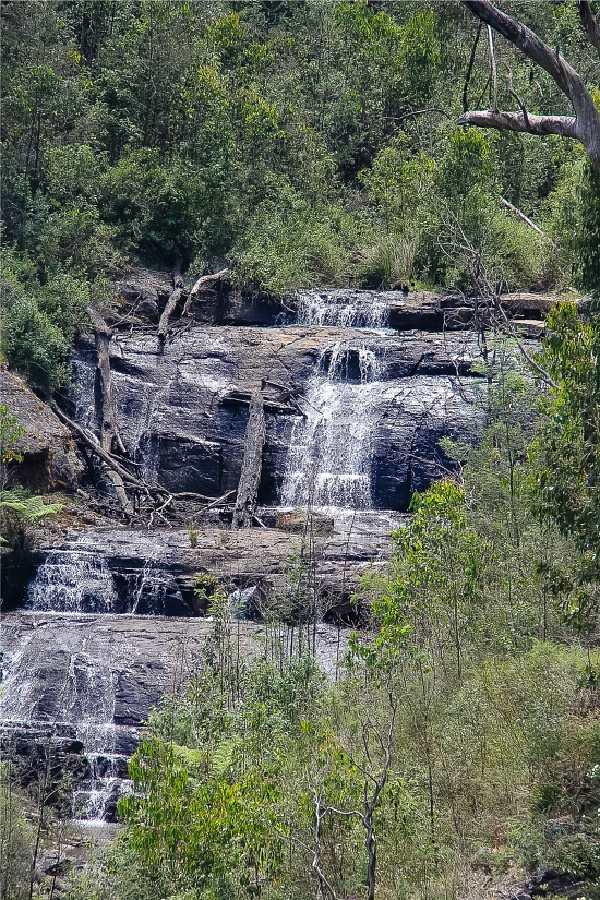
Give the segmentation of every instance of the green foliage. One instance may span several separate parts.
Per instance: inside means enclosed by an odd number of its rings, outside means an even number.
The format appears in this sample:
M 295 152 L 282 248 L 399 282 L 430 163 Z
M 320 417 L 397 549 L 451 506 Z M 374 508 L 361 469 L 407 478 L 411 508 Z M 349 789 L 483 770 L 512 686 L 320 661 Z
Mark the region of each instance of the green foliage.
M 30 524 L 47 515 L 53 515 L 59 512 L 62 507 L 60 503 L 46 504 L 43 498 L 39 496 L 32 496 L 22 490 L 14 489 L 9 491 L 0 491 L 0 509 L 10 509 L 15 513 L 23 524 Z
M 3 311 L 0 334 L 0 347 L 13 369 L 25 375 L 33 386 L 46 397 L 69 378 L 68 360 L 75 331 L 88 321 L 87 308 L 95 301 L 94 292 L 102 291 L 103 285 L 97 282 L 91 285 L 83 278 L 61 273 L 41 284 L 28 257 L 5 249 L 2 259 L 2 277 Z
M 43 497 L 31 494 L 24 490 L 15 488 L 11 490 L 0 490 L 0 521 L 1 527 L 0 542 L 13 546 L 22 541 L 27 529 L 43 518 L 60 513 L 63 504 L 57 503 L 46 503 Z
M 10 766 L 4 760 L 0 767 L 0 897 L 4 900 L 28 900 L 29 895 L 31 864 L 34 846 L 34 831 L 27 818 L 29 805 L 22 793 L 11 780 Z
M 352 251 L 358 239 L 352 220 L 337 201 L 329 204 L 319 201 L 314 204 L 285 181 L 272 185 L 271 196 L 258 206 L 250 222 L 242 245 L 234 254 L 242 279 L 275 294 L 280 294 L 292 289 L 308 286 L 343 284 L 343 272 L 349 271 Z
M 581 218 L 577 234 L 578 238 L 577 247 L 581 261 L 582 270 L 581 279 L 583 284 L 597 296 L 600 292 L 600 174 L 592 169 L 588 164 L 582 184 L 581 191 L 582 202 Z
M 1 468 L 0 487 L 4 488 L 6 481 L 6 467 L 12 462 L 18 462 L 22 460 L 22 456 L 15 450 L 15 445 L 24 432 L 23 426 L 18 421 L 17 416 L 13 415 L 7 404 L 0 404 L 0 466 Z
M 583 174 L 583 156 L 557 138 L 484 133 L 453 127 L 464 100 L 490 102 L 489 61 L 480 41 L 465 89 L 464 77 L 473 42 L 473 21 L 446 4 L 345 2 L 327 3 L 195 3 L 41 4 L 29 0 L 19 5 L 21 16 L 5 10 L 3 68 L 5 133 L 2 176 L 4 244 L 10 254 L 26 254 L 33 267 L 29 286 L 6 279 L 4 352 L 42 393 L 52 393 L 66 376 L 66 360 L 73 336 L 72 322 L 47 310 L 44 291 L 54 279 L 69 278 L 78 282 L 49 290 L 105 296 L 104 282 L 139 256 L 153 265 L 233 266 L 243 283 L 274 293 L 316 284 L 384 287 L 410 280 L 467 291 L 480 290 L 474 272 L 482 262 L 498 283 L 513 289 L 550 288 L 579 278 L 592 290 L 597 287 L 597 191 L 592 173 Z M 516 90 L 531 110 L 556 112 L 556 94 L 545 72 L 535 72 L 508 44 L 501 49 Z M 553 46 L 567 44 L 574 67 L 588 65 L 582 43 L 572 39 L 573 13 L 529 3 L 526 20 Z M 499 203 L 503 196 L 544 227 L 543 239 Z M 497 102 L 513 103 L 503 78 L 499 78 Z
M 563 533 L 571 535 L 580 550 L 588 555 L 589 564 L 593 567 L 598 563 L 597 555 L 600 544 L 600 496 L 598 484 L 600 472 L 600 327 L 595 315 L 588 321 L 581 320 L 573 304 L 561 304 L 548 318 L 549 331 L 539 361 L 552 380 L 551 387 L 542 401 L 542 422 L 539 438 L 532 451 L 536 454 L 538 472 L 536 482 L 539 512 L 554 519 Z

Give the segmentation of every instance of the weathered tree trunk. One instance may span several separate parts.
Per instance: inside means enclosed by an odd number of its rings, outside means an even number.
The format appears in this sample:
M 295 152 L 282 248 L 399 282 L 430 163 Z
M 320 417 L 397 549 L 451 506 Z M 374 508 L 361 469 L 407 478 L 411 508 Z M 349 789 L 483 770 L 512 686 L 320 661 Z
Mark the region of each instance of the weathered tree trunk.
M 170 319 L 174 312 L 180 300 L 183 287 L 183 280 L 181 274 L 181 268 L 182 262 L 179 258 L 172 273 L 173 290 L 168 300 L 164 310 L 160 318 L 158 328 L 158 336 L 161 346 L 165 342 L 168 332 Z
M 263 452 L 266 434 L 266 425 L 264 409 L 264 401 L 261 393 L 257 392 L 252 398 L 250 405 L 249 419 L 246 430 L 243 458 L 233 522 L 234 527 L 239 528 L 251 527 L 256 505 L 262 470 Z
M 192 302 L 196 295 L 202 291 L 205 286 L 224 279 L 229 275 L 229 269 L 223 269 L 217 273 L 201 276 L 194 285 L 185 304 L 183 312 L 184 316 L 190 313 Z
M 466 112 L 457 121 L 461 124 L 540 135 L 555 134 L 575 139 L 585 146 L 593 167 L 600 170 L 600 114 L 582 78 L 558 52 L 547 45 L 530 29 L 512 17 L 504 13 L 487 0 L 463 0 L 467 8 L 483 22 L 507 39 L 531 60 L 546 71 L 572 104 L 576 116 L 534 115 L 529 113 L 520 102 L 520 112 L 492 109 Z M 580 19 L 590 41 L 597 49 L 600 45 L 600 30 L 588 2 L 579 2 Z
M 88 309 L 94 324 L 95 342 L 97 357 L 97 398 L 99 417 L 99 440 L 101 448 L 109 455 L 116 452 L 125 454 L 126 450 L 120 434 L 115 398 L 112 383 L 109 351 L 112 334 L 111 330 L 95 310 Z M 113 485 L 116 495 L 125 514 L 130 518 L 133 514 L 133 507 L 127 495 L 121 475 L 113 466 L 107 466 L 104 459 L 104 473 L 108 481 Z
M 578 5 L 581 23 L 590 41 L 596 50 L 600 51 L 600 27 L 597 20 L 592 11 L 590 4 L 587 0 L 579 0 Z
M 115 398 L 112 384 L 109 349 L 112 332 L 103 322 L 95 326 L 95 341 L 97 356 L 98 395 L 100 419 L 100 432 L 99 437 L 102 448 L 111 453 L 118 452 L 125 455 L 126 449 L 120 435 Z

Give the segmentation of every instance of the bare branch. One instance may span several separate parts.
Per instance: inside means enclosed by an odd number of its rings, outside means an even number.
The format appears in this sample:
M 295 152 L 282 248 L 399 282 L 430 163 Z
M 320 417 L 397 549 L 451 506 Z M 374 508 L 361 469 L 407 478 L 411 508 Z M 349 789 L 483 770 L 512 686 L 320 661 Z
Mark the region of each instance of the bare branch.
M 192 301 L 197 294 L 206 286 L 214 282 L 226 279 L 230 274 L 229 269 L 224 269 L 216 273 L 202 276 L 195 282 L 195 283 L 185 304 L 183 314 L 188 315 L 190 311 Z
M 492 105 L 494 110 L 497 109 L 497 71 L 494 47 L 493 32 L 491 25 L 488 24 L 488 41 L 490 57 L 491 74 L 493 89 L 493 101 Z
M 459 119 L 457 124 L 489 128 L 504 131 L 542 135 L 554 134 L 579 140 L 577 121 L 574 117 L 560 116 L 542 116 L 530 114 L 524 115 L 522 111 L 518 112 L 494 110 L 479 110 L 466 112 Z
M 463 0 L 467 8 L 483 22 L 507 39 L 531 60 L 547 72 L 572 104 L 576 118 L 553 116 L 530 116 L 492 111 L 481 111 L 464 114 L 459 121 L 463 124 L 537 134 L 557 134 L 576 139 L 584 145 L 595 168 L 600 169 L 600 114 L 582 78 L 560 54 L 558 50 L 552 49 L 529 28 L 497 8 L 488 0 Z M 597 23 L 588 3 L 579 3 L 581 21 L 595 47 L 598 31 Z
M 480 20 L 475 40 L 473 44 L 465 77 L 463 92 L 463 112 L 467 113 L 468 107 L 468 90 L 472 73 L 472 71 L 475 60 L 483 23 Z
M 516 100 L 523 114 L 526 123 L 530 122 L 529 121 L 529 114 L 525 104 L 521 97 L 517 93 L 514 87 L 513 76 L 512 71 L 508 65 L 506 65 L 508 76 L 508 80 L 509 92 Z
M 500 202 L 504 207 L 513 212 L 516 217 L 541 236 L 545 236 L 543 230 L 537 225 L 533 221 L 514 205 L 504 198 L 500 196 Z

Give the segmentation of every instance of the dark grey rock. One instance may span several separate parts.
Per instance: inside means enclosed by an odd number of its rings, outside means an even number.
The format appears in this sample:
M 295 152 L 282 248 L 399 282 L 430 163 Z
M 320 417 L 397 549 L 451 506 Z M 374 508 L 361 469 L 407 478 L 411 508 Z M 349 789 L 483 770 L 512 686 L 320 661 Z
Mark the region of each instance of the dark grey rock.
M 162 350 L 154 334 L 117 335 L 111 343 L 111 361 L 121 432 L 131 458 L 138 462 L 144 478 L 162 484 L 173 492 L 195 492 L 215 497 L 237 489 L 251 394 L 263 385 L 267 430 L 259 503 L 275 506 L 279 501 L 289 442 L 312 375 L 326 376 L 332 352 L 347 354 L 350 380 L 352 376 L 352 356 L 367 347 L 377 361 L 380 379 L 387 385 L 370 411 L 374 441 L 372 469 L 373 499 L 375 508 L 405 510 L 413 490 L 425 488 L 446 461 L 437 444 L 443 435 L 475 440 L 480 415 L 473 403 L 472 385 L 478 380 L 469 376 L 470 363 L 479 353 L 474 337 L 387 333 L 320 327 L 262 328 L 206 327 L 172 333 Z M 90 342 L 82 341 L 73 367 L 77 389 L 72 395 L 70 411 L 79 422 L 94 431 L 97 427 L 94 387 L 95 352 Z
M 529 888 L 531 897 L 560 895 L 564 896 L 566 891 L 578 881 L 575 877 L 550 867 L 542 867 L 535 872 L 531 877 L 529 883 Z
M 52 852 L 42 856 L 38 861 L 37 866 L 38 872 L 43 876 L 63 876 L 71 872 L 76 861 L 73 857 L 57 852 Z
M 574 819 L 570 817 L 562 817 L 560 818 L 550 819 L 545 822 L 543 831 L 545 841 L 551 843 L 564 836 L 576 834 L 580 829 Z

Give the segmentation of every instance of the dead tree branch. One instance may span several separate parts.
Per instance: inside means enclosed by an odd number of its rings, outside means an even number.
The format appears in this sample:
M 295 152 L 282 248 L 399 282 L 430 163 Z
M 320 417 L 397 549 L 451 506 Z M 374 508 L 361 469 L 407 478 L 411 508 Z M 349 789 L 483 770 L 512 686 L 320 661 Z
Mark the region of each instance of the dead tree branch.
M 216 273 L 202 276 L 197 280 L 192 289 L 184 306 L 183 315 L 189 315 L 192 303 L 197 294 L 201 292 L 205 287 L 214 283 L 214 282 L 226 279 L 229 275 L 229 269 L 224 269 Z
M 534 222 L 515 206 L 503 197 L 501 197 L 500 202 L 505 208 L 509 210 L 521 221 L 541 236 L 545 236 L 543 230 L 538 226 Z
M 468 110 L 468 91 L 477 50 L 480 38 L 483 23 L 480 21 L 475 39 L 471 51 L 467 68 L 463 90 L 463 111 L 465 114 Z
M 543 41 L 530 29 L 514 18 L 504 13 L 487 0 L 463 0 L 466 7 L 484 23 L 504 37 L 533 62 L 545 70 L 572 104 L 575 113 L 574 117 L 549 115 L 543 116 L 491 109 L 466 112 L 457 121 L 461 124 L 540 135 L 555 134 L 575 139 L 584 145 L 594 167 L 600 170 L 600 114 L 589 91 L 582 78 L 562 56 Z M 590 40 L 596 46 L 598 32 L 597 23 L 587 3 L 580 3 L 580 17 Z

